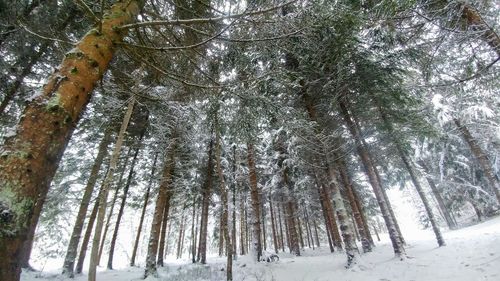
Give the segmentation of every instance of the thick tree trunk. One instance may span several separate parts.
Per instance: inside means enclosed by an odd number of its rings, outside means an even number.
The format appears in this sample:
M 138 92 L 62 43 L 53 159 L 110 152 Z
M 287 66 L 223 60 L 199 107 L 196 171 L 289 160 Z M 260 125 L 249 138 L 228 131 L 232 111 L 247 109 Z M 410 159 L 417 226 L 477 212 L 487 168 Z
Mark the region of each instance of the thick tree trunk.
M 457 226 L 452 217 L 445 203 L 443 198 L 434 181 L 430 175 L 430 171 L 424 161 L 421 160 L 417 163 L 422 167 L 426 174 L 425 177 L 438 204 L 438 206 L 449 228 L 449 229 L 453 229 Z
M 107 267 L 109 269 L 113 269 L 113 260 L 115 247 L 119 229 L 125 206 L 126 200 L 128 196 L 128 191 L 130 187 L 132 179 L 134 175 L 134 169 L 137 158 L 141 145 L 141 144 L 146 128 L 143 128 L 140 136 L 137 142 L 137 146 L 133 155 L 128 176 L 123 192 L 122 198 L 115 225 L 110 245 Z
M 356 143 L 356 149 L 365 169 L 366 174 L 372 187 L 374 192 L 383 217 L 387 227 L 392 245 L 396 256 L 401 257 L 405 256 L 405 252 L 401 238 L 398 234 L 394 221 L 391 215 L 383 192 L 383 188 L 376 174 L 375 167 L 372 162 L 367 150 L 361 141 L 361 134 L 357 129 L 349 113 L 345 103 L 342 97 L 338 99 L 340 111 L 349 130 Z
M 463 138 L 469 146 L 473 155 L 474 155 L 484 173 L 489 184 L 491 188 L 497 199 L 498 203 L 500 203 L 500 183 L 487 156 L 487 155 L 479 145 L 476 139 L 472 135 L 469 131 L 467 127 L 461 123 L 459 119 L 455 118 L 453 120 L 456 125 L 461 133 Z
M 255 163 L 255 156 L 254 147 L 252 143 L 247 143 L 247 156 L 249 172 L 250 193 L 251 197 L 252 212 L 252 229 L 253 235 L 252 246 L 254 253 L 256 261 L 259 262 L 262 256 L 261 225 L 261 213 L 260 192 L 258 186 L 256 170 Z
M 99 207 L 96 220 L 96 224 L 90 257 L 90 261 L 88 279 L 90 281 L 96 281 L 96 268 L 98 264 L 99 256 L 99 249 L 100 243 L 104 243 L 104 238 L 100 241 L 106 211 L 107 199 L 108 195 L 118 163 L 127 128 L 132 115 L 135 102 L 135 100 L 132 96 L 128 104 L 127 110 L 124 116 L 119 133 L 116 140 L 115 146 L 112 153 L 108 171 L 105 177 L 100 198 L 98 198 L 99 202 Z
M 163 216 L 166 204 L 169 199 L 172 192 L 171 188 L 172 188 L 171 184 L 175 163 L 175 152 L 177 144 L 176 133 L 174 132 L 172 136 L 172 140 L 167 151 L 163 168 L 162 176 L 157 197 L 156 204 L 151 227 L 146 260 L 146 266 L 144 275 L 144 279 L 150 275 L 157 276 L 156 258 L 158 251 L 158 242 L 160 238 L 160 231 L 161 229 Z
M 491 49 L 495 51 L 500 58 L 500 38 L 496 32 L 484 21 L 478 11 L 473 7 L 469 4 L 464 3 L 462 11 L 462 18 L 465 18 L 467 20 L 467 24 L 475 33 L 480 36 L 481 40 L 482 40 L 489 45 Z
M 197 261 L 201 262 L 202 264 L 206 264 L 207 245 L 208 225 L 208 217 L 209 211 L 210 199 L 212 192 L 213 165 L 213 144 L 214 142 L 212 138 L 209 143 L 208 155 L 207 164 L 206 177 L 202 189 L 202 211 L 201 216 L 200 231 L 198 251 Z
M 316 176 L 316 184 L 318 191 L 319 199 L 321 207 L 325 225 L 325 229 L 328 239 L 329 246 L 332 253 L 335 251 L 334 248 L 331 237 L 331 229 L 332 229 L 330 220 L 327 209 L 326 209 L 324 201 L 324 194 L 317 178 Z
M 0 240 L 0 280 L 6 281 L 19 280 L 21 271 L 19 256 L 28 231 L 29 224 L 24 223 L 30 221 L 37 198 L 47 193 L 51 182 L 63 153 L 82 112 L 89 100 L 91 92 L 96 82 L 101 78 L 114 54 L 116 44 L 122 41 L 125 31 L 118 31 L 116 27 L 132 22 L 142 7 L 144 1 L 133 0 L 118 2 L 105 11 L 100 32 L 96 27 L 87 33 L 65 57 L 58 69 L 51 77 L 41 94 L 30 103 L 24 110 L 15 135 L 6 139 L 2 147 L 4 151 L 0 160 L 0 211 L 9 214 L 9 219 L 2 222 Z
M 130 266 L 135 266 L 135 261 L 142 230 L 142 228 L 144 221 L 146 211 L 150 195 L 151 186 L 152 186 L 155 175 L 156 166 L 158 153 L 155 153 L 155 154 L 152 166 L 150 180 L 149 178 L 147 189 L 144 197 L 144 201 L 141 213 L 141 215 L 139 223 L 132 253 L 130 264 Z
M 114 130 L 113 126 L 110 124 L 106 130 L 104 136 L 99 145 L 97 156 L 92 167 L 91 172 L 84 191 L 78 212 L 70 239 L 63 267 L 62 274 L 67 276 L 73 279 L 74 273 L 74 265 L 76 258 L 80 239 L 89 203 L 93 193 L 100 169 L 104 159 L 107 155 L 108 147 L 112 140 L 112 134 Z

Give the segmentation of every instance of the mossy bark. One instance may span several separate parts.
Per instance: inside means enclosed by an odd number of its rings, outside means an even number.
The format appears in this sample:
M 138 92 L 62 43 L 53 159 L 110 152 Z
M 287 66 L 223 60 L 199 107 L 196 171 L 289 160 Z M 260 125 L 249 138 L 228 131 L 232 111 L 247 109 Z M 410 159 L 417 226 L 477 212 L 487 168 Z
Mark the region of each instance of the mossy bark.
M 121 42 L 125 33 L 114 28 L 134 21 L 143 3 L 139 1 L 118 1 L 107 11 L 102 24 L 102 30 L 93 29 L 80 40 L 72 51 L 67 54 L 58 69 L 49 79 L 40 96 L 27 105 L 17 126 L 16 134 L 5 140 L 0 162 L 0 208 L 11 216 L 6 220 L 2 220 L 0 228 L 0 280 L 6 281 L 19 280 L 21 271 L 20 262 L 20 254 L 33 212 L 35 203 L 39 195 L 47 192 L 60 160 L 75 127 L 90 98 L 95 83 L 100 80 L 114 54 L 116 42 Z M 53 106 L 47 106 L 55 96 L 58 103 Z M 73 68 L 79 69 L 77 74 L 70 73 Z M 121 16 L 109 17 L 109 15 L 118 12 Z

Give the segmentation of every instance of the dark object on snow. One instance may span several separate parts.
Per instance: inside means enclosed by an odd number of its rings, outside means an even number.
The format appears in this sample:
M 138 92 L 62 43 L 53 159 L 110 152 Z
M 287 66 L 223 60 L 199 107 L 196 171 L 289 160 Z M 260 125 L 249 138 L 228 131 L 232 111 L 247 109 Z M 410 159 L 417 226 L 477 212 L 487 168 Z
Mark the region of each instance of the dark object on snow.
M 276 254 L 267 254 L 269 255 L 264 255 L 264 258 L 263 256 L 262 261 L 271 262 L 275 262 L 279 261 L 279 256 Z

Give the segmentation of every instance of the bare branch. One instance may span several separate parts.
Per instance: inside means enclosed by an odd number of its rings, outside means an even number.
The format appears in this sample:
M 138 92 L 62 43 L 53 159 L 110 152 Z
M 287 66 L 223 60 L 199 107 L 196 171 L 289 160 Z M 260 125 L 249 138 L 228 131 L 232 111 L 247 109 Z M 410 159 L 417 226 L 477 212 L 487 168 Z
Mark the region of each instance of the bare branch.
M 197 24 L 212 23 L 228 19 L 237 19 L 242 18 L 248 16 L 253 16 L 262 14 L 270 12 L 281 8 L 291 4 L 299 0 L 293 0 L 283 4 L 266 9 L 261 10 L 253 12 L 247 12 L 239 14 L 229 15 L 219 17 L 207 18 L 185 19 L 170 20 L 156 21 L 143 22 L 128 24 L 118 27 L 121 29 L 126 29 L 136 27 L 140 27 L 160 25 L 172 25 L 193 24 Z

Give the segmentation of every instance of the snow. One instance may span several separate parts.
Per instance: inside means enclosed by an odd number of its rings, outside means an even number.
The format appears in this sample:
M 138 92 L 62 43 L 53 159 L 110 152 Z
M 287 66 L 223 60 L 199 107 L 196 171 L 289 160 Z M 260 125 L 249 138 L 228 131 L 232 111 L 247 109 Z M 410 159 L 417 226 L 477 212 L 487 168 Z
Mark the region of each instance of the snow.
M 301 257 L 294 257 L 288 254 L 280 253 L 280 261 L 273 263 L 254 263 L 249 256 L 238 257 L 234 265 L 233 273 L 235 281 L 325 281 L 329 280 L 352 281 L 440 281 L 448 280 L 459 281 L 500 281 L 500 216 L 482 223 L 453 231 L 443 231 L 447 246 L 438 248 L 431 230 L 418 230 L 407 237 L 408 244 L 407 249 L 408 258 L 402 261 L 395 258 L 386 234 L 381 235 L 384 240 L 378 243 L 373 252 L 361 255 L 357 265 L 350 269 L 344 269 L 346 258 L 342 253 L 329 253 L 328 247 L 324 245 L 318 250 L 306 249 Z M 160 278 L 148 277 L 149 281 L 161 280 L 178 281 L 185 280 L 214 281 L 225 280 L 225 258 L 213 257 L 208 259 L 208 265 L 190 264 L 189 259 L 177 260 L 173 257 L 167 260 L 167 267 L 159 269 Z M 135 267 L 116 270 L 107 270 L 101 268 L 97 276 L 97 280 L 110 281 L 132 281 L 141 280 L 143 269 Z M 80 275 L 73 279 L 66 279 L 59 275 L 59 271 L 52 272 L 23 272 L 21 280 L 26 281 L 72 280 L 79 281 L 87 280 L 87 275 Z

